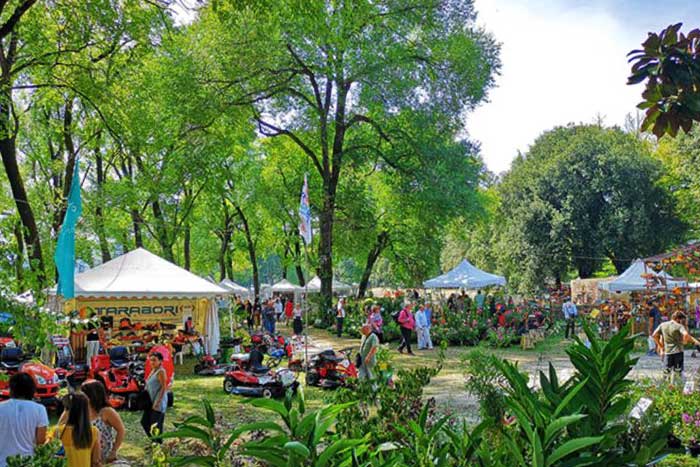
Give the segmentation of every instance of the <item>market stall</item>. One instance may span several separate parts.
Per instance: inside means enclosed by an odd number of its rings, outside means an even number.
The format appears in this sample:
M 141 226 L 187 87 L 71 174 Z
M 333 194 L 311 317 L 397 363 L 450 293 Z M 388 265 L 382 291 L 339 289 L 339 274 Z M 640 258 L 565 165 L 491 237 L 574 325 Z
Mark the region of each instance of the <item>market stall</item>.
M 339 294 L 348 294 L 352 292 L 352 286 L 349 285 L 335 279 L 332 279 L 332 289 L 334 293 Z M 306 285 L 305 289 L 310 293 L 320 293 L 321 289 L 321 280 L 318 276 L 314 276 Z
M 274 296 L 285 295 L 289 296 L 293 296 L 294 300 L 297 301 L 297 295 L 303 292 L 304 289 L 292 283 L 285 279 L 283 279 L 269 287 L 269 292 Z
M 146 346 L 157 341 L 163 343 L 175 338 L 179 330 L 191 327 L 186 335 L 201 340 L 208 352 L 213 354 L 218 351 L 220 334 L 216 296 L 230 295 L 230 292 L 171 263 L 144 249 L 139 248 L 75 276 L 75 299 L 62 304 L 66 311 L 78 310 L 81 318 L 97 317 L 102 325 L 109 334 L 107 338 L 112 345 L 126 345 L 132 348 L 136 343 Z M 72 346 L 78 350 L 86 344 L 75 339 Z
M 492 286 L 506 286 L 506 279 L 502 276 L 486 272 L 474 266 L 465 258 L 457 267 L 446 273 L 424 282 L 423 284 L 425 289 L 479 289 Z
M 219 282 L 219 286 L 229 291 L 231 295 L 238 296 L 242 299 L 250 298 L 252 292 L 247 288 L 227 278 Z
M 650 290 L 658 290 L 673 289 L 679 287 L 687 287 L 687 282 L 683 280 L 679 280 L 672 277 L 663 271 L 655 271 L 646 267 L 643 260 L 637 259 L 617 278 L 599 283 L 599 289 L 612 293 L 621 293 Z

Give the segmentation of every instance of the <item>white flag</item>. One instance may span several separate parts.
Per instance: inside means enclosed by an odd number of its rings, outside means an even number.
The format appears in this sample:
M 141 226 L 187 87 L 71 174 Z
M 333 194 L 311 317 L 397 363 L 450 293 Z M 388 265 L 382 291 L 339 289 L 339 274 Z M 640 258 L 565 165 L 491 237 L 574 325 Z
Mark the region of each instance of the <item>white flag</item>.
M 306 245 L 309 245 L 312 241 L 311 213 L 309 203 L 307 175 L 304 175 L 304 182 L 300 198 L 299 217 L 300 215 L 299 231 L 300 235 L 303 239 Z

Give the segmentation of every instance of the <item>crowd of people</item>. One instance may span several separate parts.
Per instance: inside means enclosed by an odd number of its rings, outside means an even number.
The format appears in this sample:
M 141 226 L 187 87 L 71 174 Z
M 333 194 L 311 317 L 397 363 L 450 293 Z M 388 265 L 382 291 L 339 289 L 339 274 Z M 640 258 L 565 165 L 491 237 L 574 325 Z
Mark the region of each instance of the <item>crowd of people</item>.
M 249 332 L 262 330 L 270 334 L 276 334 L 278 324 L 284 324 L 288 326 L 292 325 L 294 336 L 301 336 L 303 332 L 303 315 L 300 303 L 295 303 L 293 299 L 283 295 L 264 300 L 256 299 L 251 302 L 250 298 L 244 300 L 239 296 L 235 297 L 233 308 L 236 315 L 242 317 Z

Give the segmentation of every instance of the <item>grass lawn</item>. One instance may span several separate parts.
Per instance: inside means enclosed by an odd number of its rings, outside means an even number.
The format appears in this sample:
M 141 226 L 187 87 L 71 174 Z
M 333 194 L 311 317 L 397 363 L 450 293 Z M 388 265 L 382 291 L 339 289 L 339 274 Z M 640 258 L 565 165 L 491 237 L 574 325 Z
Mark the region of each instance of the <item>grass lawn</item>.
M 222 391 L 223 377 L 201 377 L 193 374 L 194 358 L 185 359 L 184 366 L 177 365 L 174 388 L 175 404 L 173 408 L 168 410 L 166 417 L 166 429 L 173 429 L 173 422 L 180 421 L 189 416 L 202 414 L 201 403 L 205 399 L 211 402 L 216 412 L 233 426 L 265 418 L 267 414 L 243 403 L 246 397 L 227 395 Z M 451 407 L 455 412 L 471 410 L 470 407 L 460 404 L 454 405 L 455 399 L 463 399 L 463 379 L 461 359 L 472 347 L 449 347 L 446 352 L 446 361 L 441 373 L 428 388 L 427 394 L 436 397 L 442 405 Z M 126 439 L 120 451 L 120 457 L 125 459 L 133 465 L 146 465 L 144 448 L 148 445 L 140 424 L 140 412 L 121 411 L 121 415 L 127 428 Z M 565 358 L 564 349 L 567 343 L 558 338 L 551 338 L 531 350 L 523 351 L 518 348 L 490 350 L 496 354 L 509 359 L 534 364 L 544 355 L 551 359 Z M 437 361 L 438 352 L 434 351 L 418 351 L 416 356 L 401 355 L 395 352 L 393 363 L 397 368 L 409 368 L 432 365 Z M 312 330 L 311 334 L 314 340 L 324 347 L 332 346 L 337 349 L 354 345 L 359 346 L 359 340 L 353 339 L 337 338 L 324 331 Z M 309 407 L 322 405 L 324 392 L 316 388 L 303 388 Z M 390 348 L 395 348 L 398 344 L 392 343 Z

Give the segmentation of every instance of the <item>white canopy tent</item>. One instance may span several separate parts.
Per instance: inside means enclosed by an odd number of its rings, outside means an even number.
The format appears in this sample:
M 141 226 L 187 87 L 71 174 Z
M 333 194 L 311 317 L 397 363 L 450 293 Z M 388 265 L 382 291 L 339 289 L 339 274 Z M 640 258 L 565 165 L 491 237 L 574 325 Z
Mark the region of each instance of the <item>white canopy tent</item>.
M 601 282 L 597 287 L 608 292 L 629 292 L 640 291 L 648 289 L 647 284 L 647 279 L 641 276 L 648 274 L 652 274 L 659 279 L 653 289 L 660 289 L 680 287 L 686 287 L 688 282 L 675 279 L 663 271 L 658 273 L 649 268 L 645 268 L 643 260 L 637 259 L 619 276 L 615 279 L 609 281 Z
M 492 286 L 505 286 L 506 282 L 505 277 L 485 272 L 474 266 L 469 262 L 465 258 L 457 267 L 446 273 L 424 282 L 423 284 L 425 289 L 437 289 L 441 288 L 454 289 L 477 289 Z
M 269 290 L 272 293 L 298 293 L 304 290 L 302 288 L 293 284 L 286 279 L 282 279 L 270 287 Z
M 209 303 L 206 314 L 206 334 L 205 343 L 210 353 L 215 354 L 218 350 L 220 334 L 217 308 L 214 298 L 218 296 L 230 295 L 229 291 L 198 276 L 142 248 L 138 248 L 103 264 L 75 276 L 75 298 L 126 299 L 208 299 Z M 55 295 L 55 289 L 51 289 L 50 294 Z
M 230 291 L 232 294 L 241 296 L 243 298 L 250 296 L 251 293 L 249 289 L 227 278 L 222 281 L 219 284 L 220 287 Z
M 335 279 L 332 279 L 332 288 L 334 292 L 343 293 L 348 293 L 352 291 L 352 286 L 349 285 Z M 320 293 L 321 287 L 321 280 L 317 275 L 306 284 L 306 290 L 310 293 Z

